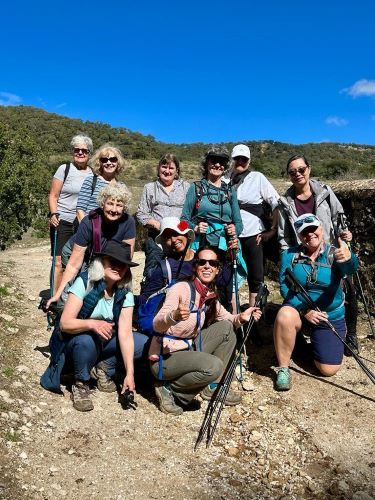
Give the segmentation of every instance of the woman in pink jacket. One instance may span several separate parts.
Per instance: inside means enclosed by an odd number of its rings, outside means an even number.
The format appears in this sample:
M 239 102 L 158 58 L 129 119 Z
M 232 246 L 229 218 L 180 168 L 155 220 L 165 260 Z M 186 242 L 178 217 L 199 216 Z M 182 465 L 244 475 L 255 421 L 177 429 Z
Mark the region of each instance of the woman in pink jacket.
M 155 384 L 155 390 L 159 403 L 160 411 L 178 416 L 199 392 L 204 400 L 210 400 L 230 360 L 236 345 L 236 336 L 233 327 L 237 328 L 242 324 L 248 322 L 252 314 L 257 321 L 262 314 L 258 308 L 251 307 L 239 314 L 233 315 L 226 310 L 217 299 L 214 281 L 219 272 L 220 259 L 216 248 L 204 247 L 196 253 L 193 278 L 191 282 L 183 281 L 177 283 L 168 290 L 164 304 L 154 319 L 153 326 L 156 333 L 151 343 L 149 355 L 152 373 L 159 379 Z M 240 395 L 230 390 L 226 398 L 226 405 L 236 405 L 242 400 Z

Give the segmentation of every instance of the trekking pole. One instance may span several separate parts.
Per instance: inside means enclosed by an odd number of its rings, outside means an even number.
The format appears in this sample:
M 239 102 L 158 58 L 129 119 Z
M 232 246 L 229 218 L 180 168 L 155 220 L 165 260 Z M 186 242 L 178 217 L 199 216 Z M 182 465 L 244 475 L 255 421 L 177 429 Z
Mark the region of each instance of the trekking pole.
M 375 339 L 375 331 L 368 305 L 367 300 L 365 296 L 361 281 L 359 275 L 358 270 L 357 272 L 356 270 L 355 275 L 358 285 L 362 301 L 368 320 L 370 326 L 371 332 L 370 338 Z M 345 220 L 343 212 L 338 214 L 338 219 L 340 227 L 344 230 L 348 230 L 348 226 Z M 347 242 L 348 247 L 350 248 L 350 244 L 351 243 Z
M 56 257 L 57 236 L 57 227 L 54 227 L 53 249 L 53 255 L 51 269 L 50 289 L 50 298 L 53 296 L 54 292 L 55 273 Z
M 246 332 L 239 348 L 239 354 L 235 355 L 230 363 L 209 403 L 195 444 L 194 451 L 195 451 L 206 436 L 206 447 L 209 447 L 212 441 L 224 406 L 225 400 L 230 388 L 241 351 L 245 345 L 250 334 L 255 321 L 253 317 L 251 317 L 247 327 Z M 255 303 L 255 307 L 260 307 L 268 292 L 265 284 L 262 284 L 257 295 Z
M 318 312 L 322 312 L 320 308 L 317 306 L 303 286 L 300 284 L 293 273 L 290 268 L 286 268 L 286 278 L 289 283 L 292 287 L 296 293 L 300 293 L 303 298 L 310 308 Z M 375 375 L 365 364 L 362 360 L 360 356 L 352 349 L 350 345 L 345 342 L 341 337 L 332 323 L 328 319 L 323 321 L 330 329 L 333 333 L 344 345 L 350 352 L 361 368 L 371 381 L 375 385 Z
M 238 269 L 237 252 L 234 250 L 232 250 L 233 273 L 234 287 L 235 298 L 236 308 L 236 313 L 239 314 L 240 312 L 240 304 L 238 284 Z M 239 358 L 240 374 L 238 378 L 239 382 L 243 382 L 244 378 L 243 374 L 244 366 L 243 368 L 242 352 L 239 350 Z M 244 336 L 244 332 L 242 324 L 239 331 L 241 332 L 240 339 L 242 343 Z M 247 358 L 246 347 L 244 344 L 243 351 L 245 358 L 246 365 L 247 363 Z

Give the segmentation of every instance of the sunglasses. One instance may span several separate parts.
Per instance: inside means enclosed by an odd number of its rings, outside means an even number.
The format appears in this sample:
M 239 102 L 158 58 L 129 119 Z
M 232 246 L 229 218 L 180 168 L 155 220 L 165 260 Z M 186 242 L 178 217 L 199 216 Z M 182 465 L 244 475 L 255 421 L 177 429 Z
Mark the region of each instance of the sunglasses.
M 111 163 L 115 163 L 119 160 L 118 159 L 115 155 L 114 157 L 104 157 L 100 158 L 100 162 L 103 164 L 110 162 Z
M 291 177 L 295 177 L 299 174 L 304 175 L 304 174 L 308 167 L 306 166 L 302 167 L 300 167 L 296 169 L 290 170 L 288 171 L 288 175 Z
M 308 216 L 301 220 L 295 222 L 294 225 L 297 229 L 301 227 L 304 223 L 310 224 L 314 222 L 319 222 L 319 221 L 316 216 L 312 215 L 310 216 Z
M 205 266 L 207 262 L 211 267 L 218 268 L 220 263 L 219 262 L 218 260 L 210 259 L 198 259 L 197 258 L 196 263 L 198 266 Z
M 78 154 L 81 153 L 85 155 L 88 155 L 89 154 L 89 150 L 85 148 L 74 148 L 73 150 L 74 154 Z
M 242 156 L 238 156 L 233 158 L 233 160 L 236 162 L 247 163 L 249 160 L 249 158 Z
M 220 164 L 221 166 L 226 167 L 228 164 L 228 160 L 222 157 L 214 156 L 210 156 L 209 159 L 212 165 Z

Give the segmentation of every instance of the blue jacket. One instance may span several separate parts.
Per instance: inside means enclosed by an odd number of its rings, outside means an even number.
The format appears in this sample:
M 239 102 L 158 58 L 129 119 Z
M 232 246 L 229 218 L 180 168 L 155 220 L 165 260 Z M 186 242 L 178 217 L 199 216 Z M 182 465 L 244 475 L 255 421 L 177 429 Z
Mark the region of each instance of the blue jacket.
M 292 290 L 291 286 L 286 279 L 286 269 L 291 269 L 297 280 L 306 290 L 311 298 L 320 309 L 328 313 L 328 320 L 334 320 L 343 319 L 345 315 L 344 304 L 344 295 L 341 284 L 341 279 L 346 275 L 354 274 L 357 269 L 359 264 L 357 256 L 352 252 L 350 261 L 343 263 L 339 263 L 334 260 L 333 252 L 336 248 L 326 244 L 314 263 L 303 252 L 303 247 L 301 246 L 290 248 L 284 251 L 281 256 L 279 276 L 280 290 L 284 300 L 284 304 L 288 304 L 296 309 L 300 312 L 305 312 L 310 308 L 301 295 Z

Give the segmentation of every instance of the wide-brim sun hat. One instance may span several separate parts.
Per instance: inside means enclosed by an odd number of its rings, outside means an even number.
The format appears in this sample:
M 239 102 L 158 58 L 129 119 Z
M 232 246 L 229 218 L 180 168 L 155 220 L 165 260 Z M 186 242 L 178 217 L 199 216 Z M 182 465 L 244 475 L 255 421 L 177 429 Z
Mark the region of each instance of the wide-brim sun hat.
M 321 222 L 317 216 L 311 213 L 307 213 L 298 217 L 294 222 L 294 227 L 295 229 L 297 234 L 301 234 L 304 230 L 310 227 L 316 227 L 314 228 L 321 226 Z
M 181 235 L 183 235 L 187 238 L 189 245 L 193 242 L 195 238 L 195 234 L 193 230 L 189 226 L 187 222 L 176 217 L 166 217 L 162 219 L 159 234 L 156 236 L 155 241 L 158 245 L 163 246 L 164 240 L 163 236 L 163 232 L 168 229 L 172 230 Z
M 134 267 L 140 265 L 131 260 L 131 249 L 130 245 L 125 243 L 119 242 L 115 240 L 109 240 L 102 249 L 102 250 L 94 255 L 98 256 L 105 257 L 110 257 L 117 260 L 122 263 L 127 265 L 129 267 Z
M 241 156 L 246 158 L 250 160 L 251 156 L 250 152 L 250 148 L 247 145 L 243 144 L 239 144 L 235 146 L 234 147 L 231 154 L 232 159 L 236 158 Z

